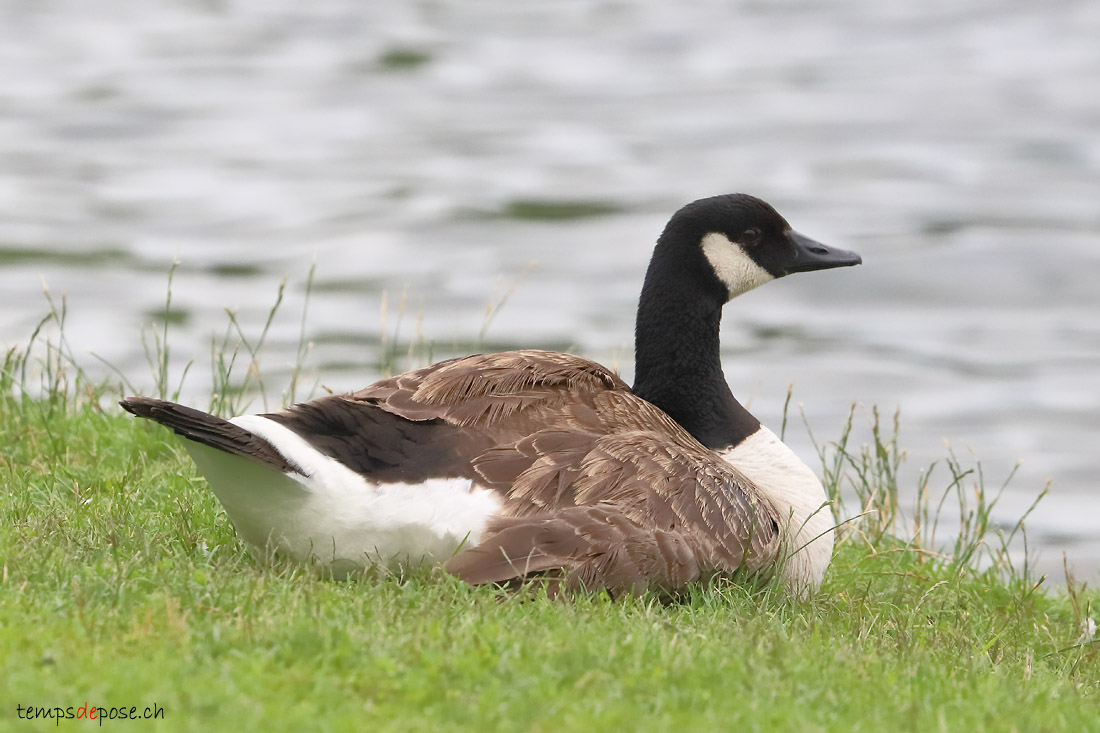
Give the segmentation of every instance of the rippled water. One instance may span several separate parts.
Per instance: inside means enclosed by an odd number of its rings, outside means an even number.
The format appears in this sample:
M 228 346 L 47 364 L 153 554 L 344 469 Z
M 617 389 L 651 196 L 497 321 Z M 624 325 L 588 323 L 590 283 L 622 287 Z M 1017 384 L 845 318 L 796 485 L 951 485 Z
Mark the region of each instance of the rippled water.
M 181 2 L 11 0 L 0 9 L 0 343 L 23 342 L 45 310 L 40 281 L 69 296 L 69 341 L 112 361 L 140 385 L 152 384 L 140 345 L 140 329 L 162 309 L 169 263 L 178 254 L 171 340 L 176 372 L 195 357 L 186 395 L 205 404 L 210 336 L 224 331 L 226 306 L 256 335 L 285 273 L 291 282 L 262 363 L 272 383 L 294 362 L 306 274 L 315 258 L 318 272 L 308 314 L 309 364 L 323 384 L 339 390 L 373 380 L 380 365 L 382 292 L 392 339 L 402 292 L 407 300 L 400 336 L 433 343 L 432 356 L 472 348 L 484 326 L 487 304 L 516 289 L 486 329 L 485 345 L 570 348 L 630 372 L 633 310 L 650 247 L 668 215 L 684 201 L 740 189 L 770 199 L 800 231 L 864 254 L 863 268 L 795 277 L 751 294 L 726 310 L 726 371 L 736 391 L 765 422 L 777 427 L 789 382 L 821 439 L 835 438 L 851 403 L 902 409 L 902 437 L 914 466 L 942 457 L 945 438 L 963 456 L 972 447 L 995 486 L 1022 460 L 997 517 L 1013 520 L 1051 476 L 1054 490 L 1028 524 L 1044 568 L 1057 568 L 1062 549 L 1088 574 L 1100 570 L 1100 419 L 1100 4 L 1090 0 L 957 2 L 601 2 L 483 3 L 248 0 Z M 808 454 L 805 431 L 794 430 L 789 442 Z

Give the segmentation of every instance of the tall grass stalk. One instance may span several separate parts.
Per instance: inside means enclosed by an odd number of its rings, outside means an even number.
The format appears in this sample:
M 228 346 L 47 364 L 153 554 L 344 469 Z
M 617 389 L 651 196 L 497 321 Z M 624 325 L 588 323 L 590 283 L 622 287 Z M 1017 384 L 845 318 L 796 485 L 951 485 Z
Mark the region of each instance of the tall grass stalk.
M 89 381 L 83 368 L 72 349 L 65 332 L 68 309 L 67 297 L 63 292 L 59 299 L 54 297 L 47 284 L 43 281 L 43 293 L 48 312 L 36 323 L 25 347 L 10 347 L 5 353 L 0 380 L 0 391 L 4 398 L 31 403 L 37 409 L 52 413 L 69 409 L 71 396 L 83 394 L 95 402 L 107 387 L 106 383 L 93 383 Z M 33 380 L 37 372 L 38 381 Z
M 283 404 L 284 408 L 296 402 L 298 385 L 302 370 L 312 346 L 312 342 L 307 340 L 307 314 L 313 288 L 317 265 L 315 256 L 310 267 L 305 286 L 305 292 L 300 322 L 298 343 L 295 354 L 295 361 L 292 367 L 289 384 L 284 393 Z
M 955 576 L 992 569 L 1007 579 L 1018 578 L 1025 583 L 1030 581 L 1027 553 L 1026 520 L 1049 491 L 1049 482 L 1006 533 L 993 519 L 994 510 L 1016 472 L 1017 465 L 995 491 L 987 487 L 981 461 L 967 468 L 948 445 L 946 458 L 919 472 L 911 512 L 902 512 L 898 476 L 907 455 L 899 447 L 900 409 L 887 424 L 876 406 L 871 409 L 868 424 L 870 442 L 853 446 L 853 431 L 856 409 L 853 405 L 840 431 L 839 439 L 819 444 L 803 411 L 803 422 L 819 457 L 825 487 L 837 517 L 837 546 L 856 543 L 871 553 L 911 553 L 916 563 L 946 563 Z M 936 538 L 948 508 L 953 506 L 956 519 L 946 544 Z M 931 486 L 940 462 L 946 468 L 945 485 L 937 492 Z M 1024 565 L 1018 569 L 1012 555 L 1017 541 L 1024 546 Z
M 154 389 L 156 396 L 162 399 L 178 400 L 188 372 L 194 362 L 190 359 L 183 370 L 175 391 L 169 390 L 169 375 L 171 347 L 169 341 L 169 325 L 171 321 L 172 285 L 175 273 L 181 263 L 178 258 L 173 258 L 168 271 L 165 303 L 162 317 L 161 333 L 157 333 L 155 326 L 150 326 L 143 331 L 142 338 L 143 349 L 154 378 Z
M 399 302 L 392 334 L 386 325 L 389 311 L 388 304 L 388 291 L 382 291 L 380 303 L 380 343 L 378 365 L 379 374 L 384 377 L 391 376 L 399 371 L 399 354 L 403 349 L 400 343 L 400 334 L 402 325 L 408 305 L 408 290 L 403 288 Z M 408 348 L 409 358 L 414 352 L 415 342 L 410 342 Z M 422 314 L 418 315 L 418 323 Z
M 480 350 L 484 345 L 489 329 L 499 312 L 507 303 L 530 272 L 537 266 L 537 262 L 530 262 L 514 279 L 507 287 L 499 298 L 492 298 L 488 301 L 486 309 L 475 345 L 476 350 Z
M 276 295 L 257 336 L 252 339 L 234 310 L 226 308 L 227 324 L 220 340 L 216 336 L 211 338 L 210 357 L 213 386 L 209 409 L 212 413 L 222 415 L 235 415 L 243 413 L 252 397 L 258 394 L 265 410 L 270 409 L 267 387 L 261 366 L 263 351 L 270 331 L 281 309 L 289 279 L 285 275 L 277 289 Z M 316 266 L 315 262 L 307 276 L 304 302 L 300 319 L 299 340 L 288 386 L 281 391 L 283 406 L 296 399 L 304 364 L 312 347 L 306 339 L 306 316 L 315 278 Z M 248 358 L 244 376 L 238 379 L 235 375 L 238 359 L 242 354 Z

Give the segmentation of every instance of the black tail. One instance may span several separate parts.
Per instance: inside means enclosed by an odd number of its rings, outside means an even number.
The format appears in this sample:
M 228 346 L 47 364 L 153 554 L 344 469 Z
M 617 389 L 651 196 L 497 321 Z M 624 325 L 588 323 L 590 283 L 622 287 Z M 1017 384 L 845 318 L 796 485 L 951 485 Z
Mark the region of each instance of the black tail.
M 227 453 L 242 456 L 271 467 L 283 473 L 306 474 L 301 468 L 289 461 L 264 439 L 226 420 L 186 406 L 163 400 L 141 397 L 129 397 L 118 403 L 127 411 L 139 417 L 152 420 L 174 431 L 177 435 Z

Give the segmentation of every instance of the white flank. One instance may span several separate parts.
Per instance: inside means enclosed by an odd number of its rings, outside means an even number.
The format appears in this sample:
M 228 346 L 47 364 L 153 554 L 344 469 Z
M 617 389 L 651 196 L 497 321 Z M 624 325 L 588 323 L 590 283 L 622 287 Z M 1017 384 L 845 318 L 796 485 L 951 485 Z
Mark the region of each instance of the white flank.
M 820 585 L 831 559 L 834 539 L 832 528 L 835 523 L 823 486 L 815 474 L 768 428 L 761 426 L 759 430 L 736 446 L 721 453 L 722 457 L 752 481 L 777 509 L 782 528 L 786 519 L 785 542 L 786 552 L 795 554 L 785 560 L 782 572 L 789 587 L 800 593 L 815 589 Z
M 261 416 L 251 415 L 231 419 L 233 423 L 269 441 L 286 459 L 302 468 L 306 475 L 284 474 L 243 457 L 233 455 L 187 440 L 185 445 L 244 540 L 260 548 L 269 547 L 305 563 L 325 565 L 338 575 L 375 563 L 387 566 L 441 562 L 451 557 L 461 544 L 476 545 L 489 517 L 497 512 L 501 503 L 497 494 L 467 479 L 439 478 L 416 484 L 398 483 L 374 484 L 332 458 L 322 454 L 290 429 Z
M 739 244 L 733 242 L 722 233 L 707 233 L 702 240 L 702 250 L 719 278 L 728 287 L 730 299 L 775 279 L 772 275 L 754 261 Z

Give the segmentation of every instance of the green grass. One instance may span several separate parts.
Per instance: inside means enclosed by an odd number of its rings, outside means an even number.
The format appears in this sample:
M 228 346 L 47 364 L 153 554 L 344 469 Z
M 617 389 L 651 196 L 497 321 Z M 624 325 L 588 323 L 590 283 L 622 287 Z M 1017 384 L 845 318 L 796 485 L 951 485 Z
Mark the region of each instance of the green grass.
M 59 335 L 37 366 L 13 349 L 0 369 L 0 731 L 55 728 L 53 720 L 18 721 L 16 706 L 161 706 L 165 716 L 154 723 L 106 721 L 133 730 L 789 730 L 1100 730 L 1100 648 L 1086 633 L 1100 596 L 1070 581 L 1057 593 L 1008 562 L 1005 543 L 988 520 L 997 496 L 985 489 L 980 471 L 950 458 L 925 476 L 909 521 L 899 515 L 897 434 L 875 416 L 869 445 L 853 447 L 850 424 L 821 448 L 826 484 L 842 501 L 841 516 L 864 515 L 844 525 L 839 549 L 821 592 L 808 600 L 791 599 L 772 586 L 747 588 L 716 580 L 675 602 L 590 596 L 553 602 L 532 593 L 502 597 L 428 569 L 399 577 L 375 574 L 347 582 L 331 582 L 278 561 L 257 560 L 240 541 L 205 484 L 168 431 L 132 420 L 112 407 L 108 385 L 88 386 Z M 957 526 L 935 545 L 931 525 L 957 515 Z M 150 367 L 162 388 L 171 384 L 156 353 Z M 36 398 L 26 396 L 35 378 L 41 385 Z M 88 727 L 75 719 L 56 727 Z

